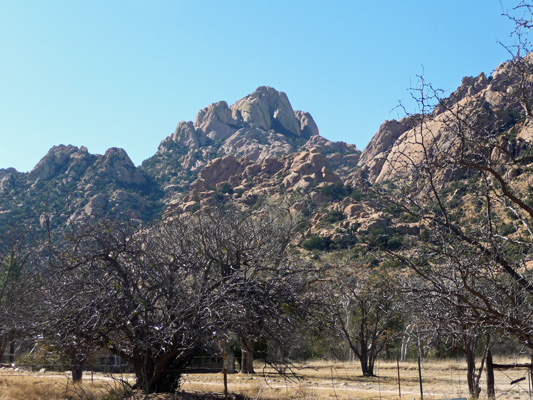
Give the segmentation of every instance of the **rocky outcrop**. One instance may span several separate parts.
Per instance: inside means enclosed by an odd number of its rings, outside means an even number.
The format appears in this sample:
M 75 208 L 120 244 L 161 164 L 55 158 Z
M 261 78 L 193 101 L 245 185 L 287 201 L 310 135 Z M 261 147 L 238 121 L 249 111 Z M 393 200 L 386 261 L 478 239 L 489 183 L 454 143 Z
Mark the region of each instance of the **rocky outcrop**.
M 191 193 L 196 193 L 209 188 L 214 188 L 219 184 L 227 181 L 234 176 L 243 172 L 247 165 L 246 161 L 240 162 L 234 156 L 228 155 L 214 160 L 210 163 L 201 171 L 197 180 L 191 184 Z
M 184 211 L 195 209 L 198 205 L 207 206 L 213 203 L 212 199 L 222 193 L 230 195 L 246 203 L 253 203 L 261 196 L 283 195 L 294 192 L 308 193 L 315 188 L 319 188 L 324 185 L 342 184 L 342 179 L 327 167 L 327 158 L 316 148 L 306 150 L 280 157 L 264 159 L 260 162 L 253 162 L 247 158 L 238 159 L 229 155 L 213 160 L 201 171 L 197 180 L 191 184 L 189 194 L 178 201 L 171 202 L 167 212 Z
M 356 167 L 361 154 L 355 145 L 342 142 L 333 142 L 321 136 L 315 135 L 310 138 L 302 148 L 308 150 L 317 149 L 325 158 L 325 165 L 342 179 L 346 179 Z
M 306 191 L 312 187 L 322 183 L 327 183 L 332 184 L 341 182 L 341 179 L 326 166 L 326 158 L 320 153 L 318 149 L 314 148 L 296 155 L 289 163 L 286 163 L 283 173 L 286 174 L 282 182 L 282 186 L 288 190 L 301 190 Z
M 219 154 L 233 155 L 241 158 L 245 157 L 255 162 L 261 162 L 266 159 L 278 157 L 293 152 L 294 148 L 292 144 L 286 140 L 285 136 L 272 130 L 266 132 L 260 129 L 254 128 L 242 128 L 237 131 L 223 143 L 219 150 Z
M 239 121 L 239 125 L 246 125 L 267 131 L 271 129 L 287 135 L 293 135 L 299 137 L 303 137 L 303 132 L 300 127 L 300 121 L 296 118 L 295 113 L 285 93 L 276 90 L 270 87 L 261 86 L 251 94 L 240 100 L 232 106 L 232 114 L 235 120 Z
M 379 174 L 384 164 L 388 153 L 399 137 L 413 127 L 414 119 L 413 117 L 409 118 L 405 118 L 399 121 L 393 120 L 384 122 L 380 127 L 376 133 L 362 153 L 358 161 L 358 165 L 363 168 L 363 172 L 364 176 L 371 176 L 373 177 Z
M 269 132 L 275 132 L 287 139 L 287 136 L 307 139 L 319 133 L 316 125 L 312 117 L 308 112 L 294 111 L 285 93 L 276 90 L 270 87 L 261 86 L 251 94 L 238 101 L 230 107 L 224 100 L 212 104 L 199 111 L 194 122 L 180 122 L 174 134 L 167 138 L 161 143 L 159 151 L 164 151 L 174 142 L 195 149 L 213 142 L 224 141 L 230 138 L 238 131 L 241 141 L 247 132 L 260 132 L 265 135 Z
M 299 121 L 300 127 L 301 136 L 308 138 L 311 138 L 319 135 L 319 131 L 317 126 L 311 115 L 307 112 L 295 111 L 294 114 L 297 120 Z
M 125 151 L 119 148 L 109 148 L 106 152 L 94 165 L 94 173 L 102 179 L 113 180 L 126 185 L 141 185 L 146 182 L 146 178 L 141 171 L 137 169 Z
M 209 106 L 199 111 L 194 122 L 194 127 L 197 129 L 204 135 L 215 141 L 224 140 L 228 138 L 237 130 L 236 128 L 241 124 L 233 118 L 231 109 L 230 109 L 225 101 L 220 101 Z
M 163 152 L 167 151 L 171 143 L 176 143 L 184 146 L 190 149 L 196 149 L 206 144 L 206 140 L 205 136 L 202 131 L 197 131 L 193 123 L 189 122 L 182 121 L 178 125 L 174 133 L 170 136 L 163 140 L 159 146 L 158 151 Z
M 252 93 L 230 106 L 224 101 L 214 103 L 200 110 L 193 122 L 180 122 L 173 134 L 162 141 L 155 156 L 143 163 L 143 171 L 162 184 L 165 188 L 179 192 L 186 190 L 189 184 L 202 168 L 216 158 L 231 155 L 237 158 L 244 158 L 257 163 L 299 151 L 306 141 L 319 137 L 318 127 L 309 113 L 294 110 L 286 94 L 270 87 L 262 86 Z M 345 153 L 358 153 L 354 146 Z
M 94 158 L 89 155 L 87 148 L 83 147 L 79 148 L 71 145 L 61 145 L 52 147 L 49 151 L 30 172 L 29 175 L 30 179 L 37 180 L 37 179 L 48 180 L 61 173 L 77 174 L 81 173 L 93 162 Z

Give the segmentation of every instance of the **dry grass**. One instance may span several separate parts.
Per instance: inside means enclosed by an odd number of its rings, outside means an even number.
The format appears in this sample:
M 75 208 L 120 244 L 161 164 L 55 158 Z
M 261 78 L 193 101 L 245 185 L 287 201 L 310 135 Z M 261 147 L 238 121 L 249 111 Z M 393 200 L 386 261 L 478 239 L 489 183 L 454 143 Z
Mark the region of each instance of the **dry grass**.
M 362 377 L 357 363 L 325 362 L 312 362 L 296 365 L 293 370 L 296 376 L 290 379 L 282 377 L 271 368 L 256 364 L 257 375 L 232 374 L 228 376 L 229 392 L 242 395 L 251 400 L 311 399 L 399 399 L 397 362 L 379 362 L 376 368 L 377 377 Z M 19 373 L 2 370 L 0 374 L 0 400 L 53 400 L 57 399 L 80 400 L 98 400 L 110 398 L 107 394 L 122 387 L 121 383 L 113 377 L 96 374 L 93 383 L 87 373 L 85 377 L 85 382 L 81 385 L 73 385 L 66 375 L 57 374 Z M 466 369 L 464 361 L 452 361 L 429 361 L 423 364 L 422 370 L 424 395 L 426 400 L 448 398 L 467 397 Z M 497 399 L 530 399 L 527 372 L 521 369 L 495 373 Z M 185 374 L 183 382 L 183 389 L 188 392 L 223 393 L 222 375 L 218 373 L 211 374 Z M 417 362 L 404 362 L 400 363 L 401 389 L 402 399 L 420 399 Z M 526 380 L 517 385 L 510 385 L 511 380 L 526 376 Z M 165 399 L 178 398 L 173 396 L 160 396 Z M 516 360 L 494 360 L 508 363 Z M 517 360 L 519 362 L 530 362 L 527 360 Z
M 112 390 L 120 389 L 122 385 L 119 381 L 108 379 L 96 379 L 92 383 L 89 376 L 82 384 L 73 384 L 71 379 L 66 374 L 38 374 L 26 372 L 14 372 L 2 370 L 0 373 L 0 400 L 55 400 L 59 399 L 70 400 L 97 400 L 101 399 Z

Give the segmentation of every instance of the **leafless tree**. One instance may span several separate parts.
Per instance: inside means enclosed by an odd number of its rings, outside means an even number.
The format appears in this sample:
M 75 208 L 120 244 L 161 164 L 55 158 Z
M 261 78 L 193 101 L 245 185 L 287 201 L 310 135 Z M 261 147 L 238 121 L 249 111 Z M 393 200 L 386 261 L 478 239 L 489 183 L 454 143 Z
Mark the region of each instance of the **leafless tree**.
M 189 216 L 189 222 L 196 227 L 193 234 L 188 236 L 188 240 L 195 246 L 201 245 L 203 254 L 218 274 L 217 278 L 227 283 L 225 296 L 232 306 L 226 310 L 225 320 L 228 327 L 226 335 L 235 334 L 238 338 L 242 353 L 241 372 L 253 373 L 254 342 L 260 338 L 272 340 L 278 343 L 284 343 L 283 333 L 295 328 L 286 325 L 288 321 L 279 308 L 283 303 L 285 307 L 294 307 L 302 302 L 306 276 L 305 271 L 295 259 L 290 257 L 288 247 L 298 230 L 301 220 L 300 216 L 282 202 L 277 204 L 267 204 L 258 210 L 242 210 L 232 203 L 220 205 Z
M 177 389 L 183 369 L 199 350 L 211 347 L 221 338 L 235 332 L 281 340 L 283 330 L 287 331 L 297 314 L 305 310 L 299 288 L 303 286 L 302 278 L 285 256 L 287 231 L 286 226 L 265 210 L 257 213 L 242 213 L 236 209 L 225 208 L 216 211 L 200 211 L 193 215 L 176 215 L 150 228 L 140 230 L 115 223 L 95 221 L 79 229 L 61 250 L 55 251 L 51 266 L 47 304 L 48 336 L 79 361 L 83 361 L 87 350 L 100 345 L 131 363 L 137 378 L 136 386 L 146 392 L 167 392 Z
M 379 355 L 401 335 L 404 321 L 401 297 L 396 278 L 384 268 L 367 263 L 352 261 L 330 269 L 327 282 L 322 282 L 321 287 L 327 300 L 326 308 L 333 321 L 337 334 L 347 342 L 352 352 L 360 361 L 363 376 L 374 376 L 375 363 Z
M 38 290 L 38 284 L 35 273 L 37 256 L 36 246 L 31 246 L 28 232 L 20 229 L 13 228 L 2 236 L 0 243 L 0 358 L 4 355 L 9 345 L 13 345 L 13 340 L 31 336 L 30 327 L 32 325 L 35 308 L 35 300 Z
M 533 349 L 531 300 L 533 295 L 532 275 L 533 237 L 532 231 L 533 205 L 531 194 L 530 172 L 533 165 L 533 150 L 529 133 L 533 122 L 530 102 L 533 94 L 533 64 L 525 29 L 531 25 L 531 3 L 523 1 L 508 14 L 515 20 L 517 44 L 508 48 L 514 51 L 512 59 L 499 67 L 491 77 L 479 76 L 476 82 L 468 82 L 446 99 L 420 76 L 420 85 L 412 92 L 420 107 L 417 114 L 408 115 L 412 128 L 398 139 L 385 161 L 384 168 L 396 185 L 395 191 L 377 184 L 364 183 L 379 199 L 418 220 L 425 234 L 416 247 L 408 251 L 390 253 L 417 274 L 419 282 L 411 288 L 418 291 L 426 306 L 454 325 L 458 333 L 466 335 L 465 343 L 478 337 L 479 332 L 500 331 L 512 335 Z M 480 394 L 475 382 L 469 375 L 472 396 Z M 472 346 L 468 345 L 467 355 L 467 360 Z
M 451 281 L 445 278 L 440 284 L 441 290 L 445 285 L 449 285 L 447 291 L 437 292 L 435 286 L 416 276 L 411 276 L 403 278 L 404 286 L 404 299 L 411 314 L 411 318 L 416 320 L 418 324 L 423 326 L 425 332 L 436 338 L 441 346 L 446 346 L 448 351 L 459 351 L 464 354 L 467 364 L 467 381 L 470 395 L 474 398 L 478 398 L 481 391 L 480 380 L 484 367 L 485 361 L 492 344 L 491 337 L 492 328 L 488 328 L 480 324 L 465 323 L 465 313 L 471 312 L 468 308 L 460 307 L 455 307 L 453 302 L 447 301 L 449 296 L 462 290 L 458 287 L 450 288 Z

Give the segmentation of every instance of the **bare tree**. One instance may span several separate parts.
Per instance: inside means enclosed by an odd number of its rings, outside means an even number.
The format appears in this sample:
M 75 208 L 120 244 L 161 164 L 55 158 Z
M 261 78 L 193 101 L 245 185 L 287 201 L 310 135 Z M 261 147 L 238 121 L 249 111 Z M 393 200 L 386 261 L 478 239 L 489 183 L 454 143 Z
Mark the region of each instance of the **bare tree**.
M 467 381 L 470 395 L 474 398 L 478 398 L 481 391 L 480 381 L 484 367 L 485 361 L 492 344 L 491 339 L 491 329 L 479 324 L 465 322 L 466 318 L 465 313 L 472 312 L 466 307 L 456 307 L 454 303 L 447 300 L 461 289 L 457 287 L 449 287 L 452 282 L 446 278 L 439 284 L 440 292 L 436 292 L 437 287 L 416 276 L 411 276 L 403 278 L 405 294 L 404 298 L 412 316 L 418 323 L 424 326 L 426 332 L 430 332 L 433 338 L 437 338 L 439 343 L 448 347 L 448 350 L 460 351 L 464 354 L 467 364 Z M 446 292 L 441 289 L 448 285 Z M 464 290 L 463 295 L 469 296 Z M 481 353 L 481 357 L 476 356 Z
M 305 309 L 299 296 L 302 279 L 284 255 L 286 244 L 277 245 L 290 235 L 283 226 L 266 212 L 245 214 L 228 208 L 216 211 L 201 211 L 194 215 L 176 215 L 148 229 L 139 230 L 115 223 L 95 221 L 81 228 L 52 260 L 47 303 L 48 336 L 53 337 L 57 345 L 82 361 L 88 349 L 101 346 L 128 361 L 133 367 L 137 380 L 136 387 L 146 392 L 167 392 L 177 389 L 183 369 L 199 350 L 211 347 L 231 332 L 248 332 L 281 341 L 282 329 L 288 330 L 293 317 Z
M 532 276 L 533 238 L 531 221 L 533 217 L 530 174 L 533 163 L 530 129 L 533 123 L 530 102 L 533 95 L 533 65 L 525 30 L 531 23 L 531 3 L 523 1 L 510 13 L 518 25 L 514 35 L 517 39 L 512 59 L 498 68 L 491 77 L 480 76 L 474 79 L 466 79 L 461 87 L 446 99 L 420 76 L 420 85 L 412 92 L 419 105 L 418 114 L 409 115 L 410 129 L 400 137 L 386 157 L 381 180 L 394 179 L 395 190 L 367 181 L 362 185 L 378 195 L 378 199 L 417 220 L 425 233 L 416 247 L 408 251 L 389 252 L 418 275 L 420 282 L 412 287 L 439 316 L 453 325 L 458 338 L 463 335 L 463 345 L 469 365 L 469 384 L 472 396 L 479 395 L 478 379 L 473 379 L 472 355 L 473 341 L 491 331 L 503 331 L 516 337 L 533 349 L 531 300 L 533 293 Z
M 346 340 L 352 352 L 360 361 L 363 376 L 374 376 L 374 367 L 378 356 L 402 334 L 403 322 L 403 314 L 401 298 L 397 280 L 394 276 L 381 267 L 362 262 L 358 263 L 352 261 L 341 266 L 336 266 L 329 271 L 330 279 L 321 285 L 327 299 L 327 311 L 333 318 L 337 333 Z
M 37 246 L 30 244 L 28 232 L 18 229 L 12 229 L 4 234 L 0 243 L 0 359 L 4 354 L 8 347 L 16 339 L 31 336 L 31 326 L 36 305 L 34 300 L 38 293 L 38 282 L 35 274 Z
M 279 307 L 294 307 L 303 301 L 298 297 L 304 289 L 305 277 L 304 270 L 289 257 L 288 247 L 299 227 L 301 218 L 281 202 L 277 204 L 267 204 L 257 210 L 242 210 L 232 203 L 221 204 L 188 217 L 196 228 L 194 234 L 188 236 L 188 240 L 196 244 L 200 244 L 202 253 L 218 273 L 218 278 L 230 285 L 225 295 L 234 306 L 228 310 L 225 317 L 229 332 L 237 336 L 241 349 L 241 373 L 253 373 L 254 343 L 259 338 L 273 340 L 283 344 L 283 332 L 289 331 L 286 318 L 282 318 L 284 313 Z

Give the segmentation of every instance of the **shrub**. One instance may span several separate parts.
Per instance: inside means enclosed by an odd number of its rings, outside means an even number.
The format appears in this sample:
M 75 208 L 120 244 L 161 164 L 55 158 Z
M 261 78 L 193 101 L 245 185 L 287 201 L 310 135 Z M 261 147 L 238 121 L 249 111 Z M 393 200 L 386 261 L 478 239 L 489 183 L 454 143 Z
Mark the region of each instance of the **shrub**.
M 234 191 L 231 185 L 227 182 L 224 182 L 217 187 L 217 192 L 225 194 L 233 194 Z
M 343 212 L 338 210 L 332 210 L 328 212 L 328 213 L 323 219 L 322 221 L 331 224 L 342 220 L 346 217 L 345 216 Z
M 330 238 L 317 236 L 314 236 L 306 240 L 301 244 L 303 248 L 310 251 L 315 250 L 319 250 L 323 251 L 328 250 L 333 242 Z
M 334 183 L 336 184 L 326 185 L 320 188 L 320 193 L 321 193 L 330 197 L 334 200 L 338 200 L 342 199 L 348 195 L 348 191 L 347 190 L 342 183 Z

